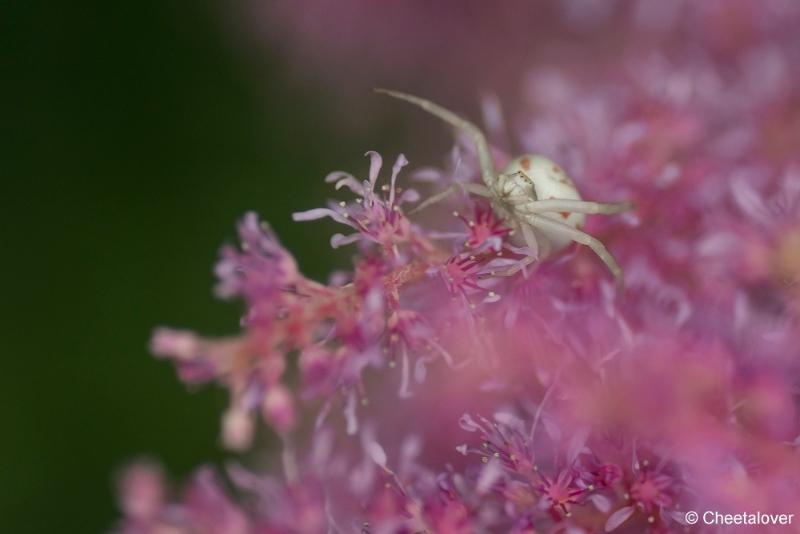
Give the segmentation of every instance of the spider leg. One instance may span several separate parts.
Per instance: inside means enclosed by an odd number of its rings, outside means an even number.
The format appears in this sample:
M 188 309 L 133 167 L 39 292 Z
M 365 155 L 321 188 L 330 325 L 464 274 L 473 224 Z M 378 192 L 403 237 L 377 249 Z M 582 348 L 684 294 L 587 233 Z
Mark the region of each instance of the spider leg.
M 601 241 L 596 238 L 569 225 L 546 217 L 531 215 L 525 219 L 533 227 L 558 233 L 576 242 L 590 247 L 595 253 L 605 264 L 615 278 L 618 292 L 622 293 L 624 286 L 623 272 L 620 266 Z
M 520 226 L 524 240 L 526 244 L 531 251 L 533 256 L 538 256 L 539 250 L 539 246 L 538 241 L 533 230 L 529 225 L 524 224 Z
M 469 135 L 475 145 L 481 169 L 482 177 L 485 184 L 490 187 L 496 181 L 496 172 L 487 141 L 483 133 L 475 124 L 428 100 L 401 92 L 377 88 L 374 91 L 414 104 Z
M 525 243 L 531 251 L 531 255 L 527 256 L 511 267 L 507 269 L 493 273 L 493 276 L 511 276 L 526 268 L 532 263 L 538 259 L 539 255 L 539 244 L 532 227 L 524 223 L 519 226 L 520 227 Z
M 409 215 L 413 215 L 432 205 L 442 201 L 459 191 L 459 188 L 455 183 L 439 193 L 429 197 L 408 212 Z
M 492 194 L 488 188 L 481 184 L 456 182 L 441 192 L 427 198 L 417 206 L 407 213 L 411 215 L 415 214 L 432 205 L 442 201 L 454 194 L 460 191 L 465 191 L 480 196 L 491 198 Z
M 631 202 L 609 203 L 601 203 L 589 201 L 564 199 L 546 199 L 542 200 L 528 201 L 523 208 L 526 213 L 530 214 L 550 212 L 582 213 L 587 214 L 616 214 L 635 209 L 635 205 Z
M 488 276 L 496 276 L 494 277 L 503 276 L 512 276 L 516 274 L 522 270 L 526 268 L 536 260 L 536 258 L 532 256 L 528 256 L 520 261 L 516 264 L 509 268 L 499 271 L 495 271 Z
M 488 198 L 493 198 L 494 196 L 490 189 L 486 186 L 482 184 L 470 182 L 463 183 L 459 181 L 459 186 L 468 192 L 477 196 Z
M 515 195 L 511 196 L 507 196 L 503 197 L 506 202 L 514 206 L 520 206 L 529 204 L 535 202 L 530 196 L 522 195 Z M 534 213 L 533 211 L 529 213 Z

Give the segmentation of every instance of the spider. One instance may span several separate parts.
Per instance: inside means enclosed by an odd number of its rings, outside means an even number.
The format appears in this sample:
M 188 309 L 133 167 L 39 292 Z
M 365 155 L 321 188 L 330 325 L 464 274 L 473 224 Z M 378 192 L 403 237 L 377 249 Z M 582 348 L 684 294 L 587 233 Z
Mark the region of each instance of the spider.
M 581 230 L 587 214 L 615 214 L 635 209 L 632 202 L 602 203 L 583 200 L 574 184 L 561 167 L 549 159 L 540 155 L 526 154 L 512 160 L 501 173 L 497 173 L 485 135 L 475 124 L 428 100 L 401 92 L 377 88 L 375 91 L 416 105 L 467 134 L 475 145 L 484 184 L 470 183 L 457 183 L 423 201 L 411 213 L 417 212 L 462 190 L 489 199 L 493 209 L 512 229 L 515 236 L 519 235 L 532 252 L 542 258 L 564 249 L 573 241 L 588 246 L 604 263 L 615 278 L 617 289 L 621 292 L 624 286 L 622 269 L 601 241 Z M 513 275 L 537 260 L 532 254 L 512 268 L 500 274 Z

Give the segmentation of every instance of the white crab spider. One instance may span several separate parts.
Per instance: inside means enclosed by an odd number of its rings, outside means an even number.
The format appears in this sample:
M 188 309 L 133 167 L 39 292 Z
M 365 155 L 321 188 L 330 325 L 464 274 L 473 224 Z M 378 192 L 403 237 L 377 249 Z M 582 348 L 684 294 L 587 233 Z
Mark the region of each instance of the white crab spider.
M 560 166 L 543 156 L 530 154 L 516 158 L 500 173 L 496 172 L 488 144 L 482 131 L 473 123 L 430 101 L 406 93 L 376 88 L 377 92 L 415 104 L 469 135 L 476 147 L 484 185 L 472 183 L 456 184 L 422 202 L 414 211 L 418 211 L 463 189 L 473 194 L 489 198 L 494 210 L 522 239 L 529 248 L 543 258 L 564 248 L 573 241 L 590 247 L 605 264 L 614 276 L 619 290 L 623 288 L 623 271 L 601 241 L 579 229 L 585 221 L 586 214 L 614 214 L 634 209 L 632 202 L 601 203 L 582 200 L 577 188 Z M 513 275 L 537 259 L 531 256 L 523 260 L 518 266 L 499 274 Z

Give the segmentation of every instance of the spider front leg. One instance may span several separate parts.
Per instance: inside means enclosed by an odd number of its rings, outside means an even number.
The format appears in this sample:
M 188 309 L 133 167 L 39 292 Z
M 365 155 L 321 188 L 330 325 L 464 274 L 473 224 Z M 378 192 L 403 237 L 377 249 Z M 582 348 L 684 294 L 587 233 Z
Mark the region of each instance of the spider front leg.
M 615 214 L 633 210 L 636 206 L 631 202 L 607 203 L 601 203 L 581 200 L 561 199 L 546 199 L 542 200 L 530 201 L 525 202 L 521 200 L 519 202 L 524 213 L 531 214 L 550 212 L 580 213 L 587 214 Z
M 540 255 L 540 247 L 537 239 L 532 227 L 524 223 L 519 226 L 526 244 L 530 250 L 531 254 L 520 260 L 518 263 L 507 269 L 490 273 L 489 276 L 512 276 L 528 267 L 532 263 L 537 260 Z M 546 256 L 546 252 L 542 255 Z
M 480 196 L 490 198 L 492 197 L 490 190 L 484 185 L 472 183 L 464 183 L 456 182 L 441 192 L 434 195 L 428 198 L 410 211 L 408 215 L 413 215 L 428 207 L 444 200 L 454 194 L 460 191 L 465 191 Z
M 491 154 L 491 150 L 484 134 L 476 125 L 435 103 L 419 97 L 398 91 L 376 88 L 375 91 L 413 104 L 435 116 L 468 135 L 472 140 L 477 153 L 483 181 L 487 186 L 491 186 L 495 183 L 497 176 Z
M 590 247 L 595 253 L 604 263 L 611 272 L 615 278 L 618 293 L 622 293 L 624 289 L 624 281 L 623 272 L 620 266 L 601 241 L 596 238 L 569 225 L 549 218 L 535 215 L 530 215 L 525 218 L 526 222 L 535 228 L 546 230 L 559 234 L 576 242 Z

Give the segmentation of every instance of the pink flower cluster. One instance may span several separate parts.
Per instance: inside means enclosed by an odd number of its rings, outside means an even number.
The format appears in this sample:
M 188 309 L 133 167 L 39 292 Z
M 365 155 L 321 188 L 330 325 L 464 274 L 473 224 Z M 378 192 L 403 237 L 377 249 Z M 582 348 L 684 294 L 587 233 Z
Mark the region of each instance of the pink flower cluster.
M 800 41 L 781 30 L 787 23 L 751 3 L 736 1 L 737 8 L 760 16 L 731 22 L 716 1 L 685 24 L 706 20 L 711 32 L 734 22 L 752 30 L 722 48 L 710 44 L 707 36 L 669 50 L 631 50 L 598 68 L 578 62 L 536 71 L 525 88 L 528 108 L 515 111 L 512 123 L 525 150 L 559 161 L 587 200 L 634 200 L 638 210 L 618 217 L 589 217 L 587 231 L 601 238 L 626 270 L 627 292 L 618 296 L 604 265 L 589 251 L 576 245 L 511 277 L 499 274 L 534 252 L 511 243 L 509 230 L 488 205 L 465 194 L 411 217 L 405 208 L 423 198 L 406 180 L 432 194 L 453 182 L 478 180 L 474 149 L 461 138 L 446 165 L 400 176 L 408 161 L 401 155 L 381 179 L 382 158 L 372 151 L 366 180 L 340 171 L 325 178 L 347 199 L 295 215 L 296 222 L 330 217 L 351 232 L 332 236 L 332 247 L 355 245 L 357 253 L 351 272 L 333 274 L 327 285 L 306 278 L 269 228 L 248 212 L 239 225 L 240 246 L 223 248 L 217 267 L 219 297 L 243 299 L 247 307 L 240 334 L 227 339 L 205 339 L 184 330 L 158 329 L 152 340 L 153 353 L 172 361 L 186 383 L 218 382 L 230 392 L 230 406 L 223 418 L 222 440 L 230 449 L 249 450 L 259 420 L 283 439 L 283 453 L 268 473 L 231 462 L 222 474 L 204 466 L 182 493 L 172 494 L 154 465 L 135 465 L 121 479 L 122 533 L 477 533 L 718 532 L 722 527 L 687 523 L 687 510 L 729 513 L 800 513 L 800 173 Z M 793 525 L 759 526 L 757 532 L 800 532 L 800 518 Z M 497 164 L 511 157 L 497 139 Z

